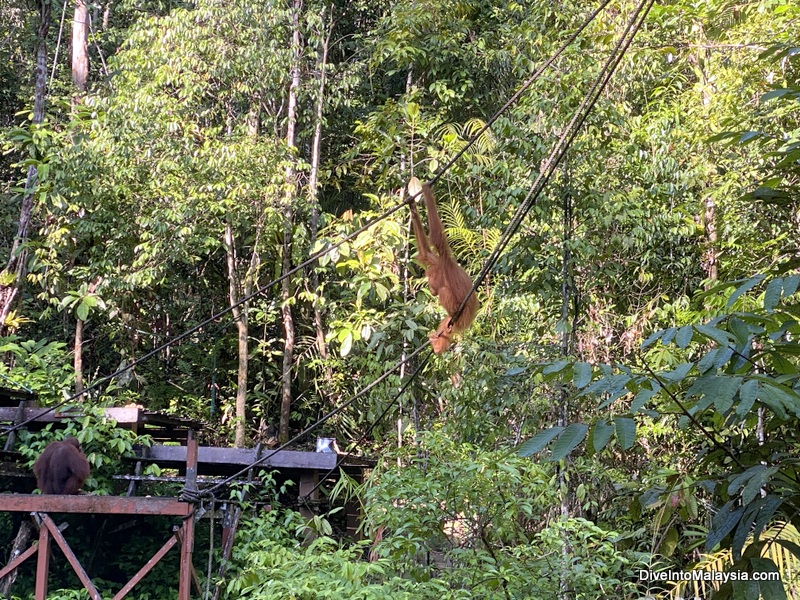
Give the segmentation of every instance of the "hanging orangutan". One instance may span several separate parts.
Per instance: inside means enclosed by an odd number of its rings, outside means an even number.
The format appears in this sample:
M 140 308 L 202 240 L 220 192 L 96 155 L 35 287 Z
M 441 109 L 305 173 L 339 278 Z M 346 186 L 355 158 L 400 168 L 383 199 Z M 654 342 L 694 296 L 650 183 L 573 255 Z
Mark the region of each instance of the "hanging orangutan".
M 452 334 L 465 331 L 475 318 L 479 305 L 476 295 L 472 292 L 472 282 L 470 278 L 453 257 L 437 209 L 435 199 L 429 184 L 421 184 L 417 177 L 411 177 L 408 186 L 409 194 L 413 196 L 421 191 L 424 197 L 428 215 L 429 236 L 426 235 L 419 217 L 415 200 L 411 200 L 410 207 L 413 227 L 418 249 L 418 259 L 426 268 L 426 274 L 432 294 L 438 297 L 440 303 L 449 316 L 443 320 L 435 332 L 429 333 L 429 339 L 435 353 L 440 354 L 448 350 L 453 341 Z M 469 293 L 469 296 L 463 310 L 454 323 L 451 319 Z
M 62 441 L 55 441 L 49 444 L 35 462 L 33 468 L 38 487 L 43 494 L 65 494 L 72 495 L 77 494 L 90 474 L 90 467 L 86 457 L 82 451 L 78 440 L 74 437 L 69 437 Z

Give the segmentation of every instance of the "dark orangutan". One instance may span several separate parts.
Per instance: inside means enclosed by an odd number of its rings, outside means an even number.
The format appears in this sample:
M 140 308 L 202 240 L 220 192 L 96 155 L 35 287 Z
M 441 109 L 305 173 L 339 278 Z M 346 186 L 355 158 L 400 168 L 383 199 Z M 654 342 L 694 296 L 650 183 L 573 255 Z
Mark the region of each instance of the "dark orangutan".
M 427 209 L 430 236 L 426 236 L 417 211 L 416 203 L 412 201 L 410 205 L 413 226 L 418 248 L 418 257 L 421 263 L 427 267 L 426 274 L 432 294 L 438 297 L 440 303 L 449 316 L 443 320 L 435 332 L 429 333 L 429 339 L 435 353 L 440 354 L 448 350 L 452 343 L 452 334 L 466 330 L 475 318 L 479 306 L 476 294 L 471 294 L 457 320 L 452 323 L 452 317 L 472 288 L 472 281 L 453 256 L 439 216 L 432 190 L 428 184 L 421 184 L 416 177 L 412 177 L 408 186 L 409 194 L 414 195 L 422 191 Z M 431 244 L 436 251 L 432 251 Z
M 85 455 L 81 450 L 79 441 L 74 437 L 69 437 L 62 441 L 55 441 L 49 444 L 35 462 L 33 470 L 37 480 L 38 488 L 45 494 L 78 494 L 90 472 L 89 464 Z

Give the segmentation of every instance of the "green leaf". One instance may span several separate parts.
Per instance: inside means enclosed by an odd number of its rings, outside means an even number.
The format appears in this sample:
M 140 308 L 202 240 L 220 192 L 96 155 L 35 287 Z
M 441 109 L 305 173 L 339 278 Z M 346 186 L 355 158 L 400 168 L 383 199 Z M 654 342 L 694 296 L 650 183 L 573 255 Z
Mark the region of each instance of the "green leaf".
M 757 285 L 765 279 L 764 275 L 756 275 L 750 279 L 744 284 L 735 290 L 728 298 L 726 306 L 730 308 L 738 298 Z
M 770 100 L 775 98 L 779 98 L 792 93 L 792 89 L 782 88 L 778 88 L 770 91 L 763 94 L 760 99 L 761 102 L 766 102 Z
M 667 532 L 659 549 L 659 553 L 665 557 L 669 557 L 673 555 L 679 541 L 679 532 L 672 526 Z
M 715 327 L 708 325 L 698 324 L 693 326 L 697 332 L 705 337 L 715 341 L 722 346 L 727 346 L 730 342 L 727 332 L 721 330 Z
M 633 414 L 639 412 L 650 399 L 657 394 L 657 391 L 645 388 L 639 391 L 634 398 L 629 408 L 629 412 Z
M 754 524 L 753 532 L 752 532 L 754 539 L 757 539 L 772 519 L 783 502 L 783 498 L 773 495 L 769 495 L 764 499 L 764 504 L 759 510 L 758 516 Z
M 716 547 L 737 525 L 744 511 L 744 507 L 740 507 L 734 508 L 734 501 L 728 501 L 715 516 L 712 521 L 712 527 L 707 536 L 705 546 L 707 552 L 713 551 Z
M 642 344 L 642 349 L 645 349 L 651 345 L 656 341 L 661 338 L 664 333 L 663 329 L 652 333 Z
M 759 394 L 759 399 L 772 408 L 778 413 L 783 415 L 781 418 L 785 419 L 787 414 L 781 408 L 788 408 L 796 416 L 800 416 L 800 396 L 793 390 L 781 385 L 769 382 L 764 382 Z M 780 406 L 781 410 L 776 410 L 775 406 Z
M 741 377 L 721 376 L 716 378 L 715 394 L 713 396 L 713 400 L 715 408 L 719 413 L 724 415 L 729 411 L 733 404 L 733 400 L 741 382 Z
M 591 381 L 592 373 L 591 364 L 584 362 L 579 362 L 574 365 L 573 376 L 573 385 L 578 389 L 584 388 Z
M 763 305 L 765 310 L 770 311 L 774 310 L 775 307 L 780 301 L 783 288 L 783 278 L 775 278 L 770 281 L 765 291 L 764 296 Z
M 617 437 L 622 448 L 627 449 L 631 448 L 635 442 L 636 438 L 636 424 L 633 418 L 626 417 L 615 417 L 614 421 Z
M 701 374 L 708 372 L 714 365 L 716 361 L 719 352 L 719 348 L 714 348 L 707 353 L 698 361 L 697 366 Z
M 532 438 L 521 445 L 518 450 L 518 454 L 523 457 L 530 456 L 541 451 L 557 436 L 564 430 L 564 427 L 556 426 L 539 432 Z
M 760 493 L 769 479 L 774 475 L 777 470 L 777 467 L 764 468 L 752 476 L 742 491 L 742 504 L 747 505 L 755 499 L 756 495 Z
M 545 375 L 554 374 L 562 371 L 571 364 L 566 361 L 557 361 L 557 362 L 549 364 L 543 369 L 542 373 Z
M 771 600 L 787 600 L 786 592 L 780 577 L 774 580 L 770 580 L 763 578 L 759 580 L 760 591 L 763 598 Z M 754 558 L 750 559 L 753 571 L 763 573 L 779 573 L 778 568 L 772 560 L 768 558 Z
M 84 321 L 88 318 L 90 307 L 86 303 L 82 301 L 77 307 L 76 312 L 78 319 Z
M 752 477 L 767 468 L 763 465 L 759 464 L 749 468 L 732 479 L 728 487 L 728 494 L 732 496 L 737 493 L 740 488 Z
M 340 350 L 340 356 L 345 357 L 349 354 L 352 348 L 353 338 L 352 332 L 348 332 L 341 345 Z
M 529 369 L 526 367 L 514 367 L 509 369 L 504 373 L 505 378 L 506 377 L 512 377 L 518 375 L 527 371 Z
M 690 362 L 691 363 L 683 363 L 679 365 L 672 371 L 661 374 L 661 378 L 667 381 L 672 382 L 679 382 L 685 379 L 685 378 L 694 366 L 694 364 Z
M 691 325 L 687 325 L 680 328 L 676 336 L 675 341 L 679 348 L 684 349 L 688 346 L 692 339 L 693 335 L 693 329 Z
M 783 297 L 787 298 L 793 295 L 797 290 L 800 283 L 800 275 L 795 275 L 787 276 L 784 280 L 783 293 Z
M 614 426 L 606 420 L 598 420 L 594 426 L 592 436 L 592 442 L 594 450 L 598 452 L 604 448 L 608 443 L 614 431 Z
M 564 458 L 579 444 L 583 441 L 588 430 L 588 425 L 581 423 L 572 423 L 567 427 L 554 443 L 550 460 L 554 462 Z
M 756 380 L 747 380 L 739 389 L 739 404 L 736 409 L 736 413 L 738 417 L 743 418 L 751 409 L 757 397 L 759 389 L 759 382 Z

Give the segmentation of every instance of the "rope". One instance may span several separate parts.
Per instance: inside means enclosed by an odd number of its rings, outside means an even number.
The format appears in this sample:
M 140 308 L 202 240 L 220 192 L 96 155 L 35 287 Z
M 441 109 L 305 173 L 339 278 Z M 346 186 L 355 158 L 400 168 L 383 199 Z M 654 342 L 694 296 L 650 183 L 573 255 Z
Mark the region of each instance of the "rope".
M 300 502 L 307 501 L 311 495 L 319 488 L 330 475 L 332 475 L 360 444 L 364 442 L 378 424 L 383 420 L 390 410 L 399 400 L 412 382 L 422 370 L 430 359 L 432 355 L 432 348 L 419 365 L 409 377 L 389 404 L 385 408 L 381 414 L 377 417 L 369 427 L 344 455 L 339 456 L 336 465 L 329 470 L 325 475 L 321 477 L 317 483 L 309 492 L 299 499 Z
M 346 408 L 356 400 L 375 387 L 379 383 L 386 379 L 389 375 L 416 356 L 423 350 L 430 347 L 427 342 L 419 346 L 410 354 L 399 361 L 375 380 L 363 388 L 342 404 L 325 415 L 297 435 L 231 476 L 220 482 L 210 487 L 203 490 L 199 493 L 204 496 L 211 494 L 218 489 L 227 485 L 249 470 L 263 463 L 273 456 L 296 442 L 304 437 L 319 426 Z
M 602 93 L 645 19 L 655 0 L 642 0 L 637 7 L 626 28 L 592 86 L 583 99 L 578 109 L 546 160 L 546 167 L 540 172 L 522 203 L 517 210 L 505 230 L 501 238 L 476 279 L 469 294 L 466 295 L 458 309 L 451 318 L 451 323 L 456 322 L 463 310 L 470 296 L 474 294 L 487 275 L 489 271 L 496 263 L 502 251 L 506 248 L 522 222 L 536 202 L 540 194 L 545 187 Z
M 99 379 L 79 392 L 75 393 L 36 416 L 15 425 L 5 427 L 3 433 L 8 434 L 26 426 L 44 415 L 54 411 L 132 369 L 166 349 L 188 337 L 259 295 L 278 283 L 304 269 L 325 255 L 341 246 L 390 216 L 418 196 L 420 192 L 408 196 L 402 201 L 366 223 L 360 228 L 333 244 L 311 255 L 303 262 L 231 305 L 175 337 L 107 376 Z M 520 96 L 552 63 L 577 37 L 612 0 L 605 0 L 567 40 L 520 88 L 487 122 L 448 163 L 441 167 L 430 181 L 431 185 L 440 179 L 452 166 L 479 138 Z M 463 309 L 466 297 L 453 320 L 453 322 Z M 476 290 L 474 285 L 470 295 Z

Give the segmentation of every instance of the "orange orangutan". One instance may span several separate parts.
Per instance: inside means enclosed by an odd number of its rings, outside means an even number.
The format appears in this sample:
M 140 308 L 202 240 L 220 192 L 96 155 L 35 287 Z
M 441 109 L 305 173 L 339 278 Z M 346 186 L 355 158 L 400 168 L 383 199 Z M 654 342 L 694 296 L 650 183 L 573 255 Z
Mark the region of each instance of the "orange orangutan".
M 461 305 L 464 299 L 472 291 L 472 281 L 453 256 L 439 216 L 432 190 L 428 184 L 421 184 L 416 177 L 412 177 L 408 185 L 409 195 L 419 194 L 420 188 L 424 196 L 428 215 L 429 237 L 425 234 L 414 200 L 410 204 L 413 227 L 417 243 L 419 261 L 426 266 L 426 274 L 432 294 L 438 297 L 440 303 L 449 316 L 443 320 L 435 332 L 429 333 L 429 339 L 435 353 L 440 354 L 448 350 L 452 343 L 452 334 L 466 330 L 475 318 L 479 306 L 476 294 L 470 294 L 463 310 L 456 321 L 452 323 L 452 317 Z
M 43 494 L 66 494 L 71 495 L 78 494 L 80 490 L 90 473 L 90 467 L 86 457 L 82 451 L 78 440 L 74 437 L 68 437 L 62 441 L 55 441 L 49 444 L 35 462 L 33 470 L 37 480 L 37 485 Z

